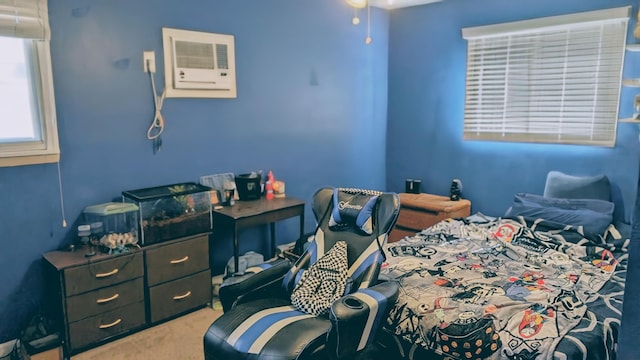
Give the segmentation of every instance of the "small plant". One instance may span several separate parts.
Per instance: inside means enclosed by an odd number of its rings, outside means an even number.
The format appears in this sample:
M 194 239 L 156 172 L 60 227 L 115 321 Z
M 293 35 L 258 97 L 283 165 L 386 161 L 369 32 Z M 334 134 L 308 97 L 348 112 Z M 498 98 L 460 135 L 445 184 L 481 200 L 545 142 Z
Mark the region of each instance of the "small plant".
M 192 195 L 174 195 L 173 197 L 180 205 L 185 213 L 194 212 L 195 210 L 195 202 Z M 189 191 L 191 187 L 183 184 L 179 185 L 175 185 L 168 188 L 169 191 L 173 194 L 180 194 Z

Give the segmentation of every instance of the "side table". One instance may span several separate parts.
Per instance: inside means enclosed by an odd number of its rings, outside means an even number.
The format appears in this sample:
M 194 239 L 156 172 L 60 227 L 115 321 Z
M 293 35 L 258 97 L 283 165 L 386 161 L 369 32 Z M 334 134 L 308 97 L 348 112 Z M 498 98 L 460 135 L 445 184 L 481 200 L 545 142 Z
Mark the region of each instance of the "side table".
M 214 208 L 213 213 L 214 233 L 220 229 L 232 229 L 233 233 L 234 253 L 233 253 L 236 272 L 239 267 L 239 242 L 238 233 L 240 229 L 261 225 L 270 224 L 270 238 L 271 256 L 275 255 L 276 246 L 275 227 L 275 223 L 281 220 L 298 216 L 300 219 L 300 238 L 304 237 L 304 209 L 305 205 L 304 201 L 296 198 L 286 197 L 269 200 L 262 198 L 257 200 L 243 201 L 238 201 L 232 206 L 227 206 L 219 208 Z
M 403 193 L 399 194 L 401 207 L 396 225 L 390 234 L 388 242 L 393 242 L 401 239 L 406 236 L 410 236 L 428 227 L 448 218 L 452 218 L 465 217 L 470 215 L 471 203 L 468 199 L 461 199 L 457 201 L 451 201 L 449 197 L 424 193 L 417 194 Z

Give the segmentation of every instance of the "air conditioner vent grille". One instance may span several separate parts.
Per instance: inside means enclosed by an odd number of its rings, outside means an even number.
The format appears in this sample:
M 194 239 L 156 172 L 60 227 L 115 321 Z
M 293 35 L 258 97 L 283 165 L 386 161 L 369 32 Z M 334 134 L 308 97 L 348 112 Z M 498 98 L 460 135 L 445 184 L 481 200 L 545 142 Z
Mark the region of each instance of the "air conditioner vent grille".
M 229 69 L 228 56 L 228 46 L 225 44 L 216 44 L 216 52 L 217 64 L 219 69 Z
M 184 41 L 175 41 L 176 59 L 177 66 L 181 68 L 202 69 L 215 69 L 215 65 L 213 55 L 213 44 L 209 43 L 203 43 Z

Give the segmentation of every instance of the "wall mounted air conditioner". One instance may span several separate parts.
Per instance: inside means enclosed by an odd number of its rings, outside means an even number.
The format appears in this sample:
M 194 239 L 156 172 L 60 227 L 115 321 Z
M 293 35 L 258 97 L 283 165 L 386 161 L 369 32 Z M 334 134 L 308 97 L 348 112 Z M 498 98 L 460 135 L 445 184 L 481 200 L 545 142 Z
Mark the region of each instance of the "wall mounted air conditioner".
M 222 98 L 233 98 L 237 96 L 236 86 L 234 36 L 230 35 L 208 33 L 167 28 L 162 28 L 165 71 L 166 97 L 199 97 Z

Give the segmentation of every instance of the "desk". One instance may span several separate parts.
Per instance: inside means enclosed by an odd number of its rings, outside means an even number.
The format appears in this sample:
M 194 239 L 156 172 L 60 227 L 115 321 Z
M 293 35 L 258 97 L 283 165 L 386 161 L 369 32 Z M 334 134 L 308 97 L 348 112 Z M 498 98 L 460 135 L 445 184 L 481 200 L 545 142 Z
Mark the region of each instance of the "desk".
M 304 237 L 304 201 L 294 198 L 287 197 L 268 200 L 261 198 L 257 200 L 245 201 L 238 201 L 232 206 L 227 206 L 213 210 L 214 231 L 221 228 L 225 229 L 230 228 L 233 230 L 234 252 L 234 263 L 236 271 L 239 269 L 238 238 L 238 233 L 240 229 L 261 225 L 270 224 L 271 256 L 275 254 L 276 247 L 275 240 L 275 222 L 292 217 L 299 216 L 300 220 L 300 237 Z

